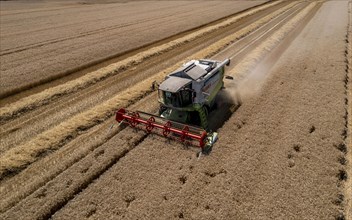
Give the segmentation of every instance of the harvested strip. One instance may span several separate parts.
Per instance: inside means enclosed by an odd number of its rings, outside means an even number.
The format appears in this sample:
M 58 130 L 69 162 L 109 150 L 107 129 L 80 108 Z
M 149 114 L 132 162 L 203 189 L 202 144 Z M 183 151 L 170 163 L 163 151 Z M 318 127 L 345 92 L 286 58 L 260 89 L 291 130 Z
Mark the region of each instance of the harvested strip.
M 124 128 L 123 126 L 117 126 L 114 117 L 111 117 L 103 123 L 94 127 L 59 149 L 54 153 L 47 156 L 33 163 L 20 173 L 12 177 L 1 182 L 0 187 L 0 209 L 0 213 L 3 213 L 37 190 L 42 187 L 51 180 L 56 181 L 58 175 L 63 172 L 71 176 L 71 171 L 64 171 L 70 169 L 75 164 L 82 160 L 98 148 L 103 148 L 104 143 L 116 136 L 124 137 L 119 134 Z M 129 109 L 134 110 L 142 109 L 147 112 L 153 113 L 158 111 L 158 103 L 154 102 L 157 98 L 156 92 L 151 94 L 140 101 L 130 106 Z M 113 148 L 118 148 L 123 147 L 123 145 L 118 146 Z M 62 183 L 61 176 L 58 181 Z M 115 139 L 116 143 L 121 143 Z M 58 191 L 62 191 L 65 189 L 61 189 Z M 112 125 L 116 125 L 113 128 Z
M 121 132 L 110 140 L 115 143 L 112 148 L 110 144 L 105 144 L 96 149 L 86 157 L 62 173 L 53 180 L 29 196 L 0 216 L 1 219 L 47 219 L 70 200 L 78 193 L 88 186 L 92 181 L 98 178 L 103 173 L 125 156 L 128 152 L 140 143 L 148 135 L 142 131 L 135 132 L 131 129 L 126 129 Z M 26 212 L 26 216 L 22 214 Z
M 253 69 L 257 63 L 261 61 L 266 54 L 275 48 L 276 45 L 282 41 L 285 37 L 290 32 L 298 25 L 301 20 L 305 18 L 312 9 L 317 6 L 318 2 L 314 2 L 310 4 L 303 10 L 286 24 L 281 28 L 273 34 L 273 37 L 269 38 L 254 50 L 251 53 L 247 58 L 241 62 L 232 72 L 228 73 L 235 76 L 240 79 L 242 79 L 248 75 Z
M 148 58 L 167 51 L 186 43 L 206 34 L 217 30 L 232 24 L 245 17 L 266 9 L 282 2 L 283 1 L 277 1 L 259 7 L 255 9 L 241 14 L 216 25 L 211 26 L 168 43 L 135 55 L 131 57 L 96 71 L 90 73 L 84 76 L 62 85 L 45 90 L 43 92 L 24 98 L 16 102 L 6 106 L 0 109 L 0 121 L 7 120 L 12 117 L 26 111 L 45 104 L 49 102 L 53 98 L 76 91 L 98 82 L 108 77 L 116 74 L 132 66 L 137 65 Z
M 0 158 L 0 177 L 3 177 L 11 173 L 16 172 L 24 168 L 29 164 L 33 162 L 42 154 L 50 150 L 54 150 L 58 148 L 68 140 L 78 135 L 81 130 L 87 129 L 93 126 L 107 118 L 118 108 L 126 106 L 142 98 L 146 95 L 152 92 L 150 85 L 155 81 L 160 81 L 164 78 L 165 74 L 172 71 L 184 63 L 184 60 L 175 65 L 141 82 L 110 99 L 101 105 L 76 116 L 45 132 L 39 135 L 30 141 L 7 151 Z M 185 59 L 185 60 L 198 59 L 214 55 L 236 39 L 241 38 L 262 25 L 272 18 L 276 16 L 289 8 L 289 6 L 281 9 L 272 14 L 267 16 L 239 31 L 229 36 L 194 55 Z

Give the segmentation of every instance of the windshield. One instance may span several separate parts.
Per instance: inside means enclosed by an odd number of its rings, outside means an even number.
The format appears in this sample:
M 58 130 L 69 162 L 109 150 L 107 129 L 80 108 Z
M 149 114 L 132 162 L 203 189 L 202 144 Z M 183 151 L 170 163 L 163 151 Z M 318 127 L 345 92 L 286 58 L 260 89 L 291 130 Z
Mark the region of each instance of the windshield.
M 173 93 L 165 91 L 167 92 L 165 92 L 164 101 L 166 105 L 170 105 L 176 107 L 181 107 L 180 96 L 179 98 L 179 93 Z
M 181 107 L 185 107 L 191 104 L 192 104 L 192 91 L 188 90 L 182 90 L 178 92 L 174 93 L 166 91 L 159 90 L 159 101 L 168 106 L 176 107 L 180 108 Z

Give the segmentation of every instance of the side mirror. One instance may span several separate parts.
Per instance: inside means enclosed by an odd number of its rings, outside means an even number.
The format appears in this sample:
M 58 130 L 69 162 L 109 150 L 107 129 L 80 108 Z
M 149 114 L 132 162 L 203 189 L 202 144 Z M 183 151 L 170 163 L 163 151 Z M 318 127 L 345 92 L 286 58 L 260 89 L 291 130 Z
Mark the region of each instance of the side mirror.
M 210 97 L 210 94 L 205 92 L 202 92 L 203 95 L 208 97 L 209 95 Z
M 231 76 L 227 75 L 226 75 L 225 78 L 231 80 L 235 79 Z
M 160 84 L 156 81 L 154 81 L 151 86 L 151 89 L 154 91 L 158 89 L 159 85 Z

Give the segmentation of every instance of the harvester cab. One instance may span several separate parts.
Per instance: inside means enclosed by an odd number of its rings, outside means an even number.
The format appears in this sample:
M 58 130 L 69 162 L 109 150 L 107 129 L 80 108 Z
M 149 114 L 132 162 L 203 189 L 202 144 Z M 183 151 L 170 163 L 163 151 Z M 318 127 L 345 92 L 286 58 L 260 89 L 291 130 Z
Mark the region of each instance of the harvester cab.
M 200 59 L 202 60 L 191 60 L 175 71 L 166 76 L 164 81 L 158 87 L 158 100 L 160 104 L 159 112 L 158 116 L 151 115 L 143 112 L 129 112 L 123 109 L 119 110 L 116 115 L 117 122 L 124 122 L 133 127 L 140 125 L 145 125 L 140 127 L 150 132 L 155 128 L 159 128 L 162 132 L 163 136 L 175 139 L 185 143 L 191 143 L 196 141 L 198 146 L 202 148 L 203 153 L 209 153 L 213 145 L 217 139 L 217 133 L 209 131 L 208 120 L 208 113 L 213 110 L 215 106 L 215 98 L 224 85 L 223 79 L 225 72 L 225 66 L 230 64 L 229 58 L 222 62 L 214 60 Z

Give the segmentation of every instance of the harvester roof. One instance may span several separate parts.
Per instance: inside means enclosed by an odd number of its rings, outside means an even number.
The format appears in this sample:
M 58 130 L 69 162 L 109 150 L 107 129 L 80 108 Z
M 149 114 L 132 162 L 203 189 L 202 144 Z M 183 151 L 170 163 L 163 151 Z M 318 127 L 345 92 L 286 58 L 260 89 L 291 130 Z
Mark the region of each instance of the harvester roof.
M 199 79 L 204 76 L 212 70 L 214 66 L 214 62 L 210 62 L 205 60 L 192 60 L 181 67 L 167 76 L 165 81 L 164 81 L 160 84 L 159 89 L 166 91 L 172 92 L 176 92 L 186 85 L 193 81 L 195 81 Z
M 189 77 L 194 80 L 196 80 L 208 73 L 205 69 L 198 65 L 194 65 L 189 68 L 187 68 L 183 70 L 185 74 Z
M 193 81 L 190 79 L 178 77 L 170 76 L 164 81 L 160 84 L 159 89 L 170 92 L 174 93 L 176 92 L 184 86 Z
M 212 64 L 210 64 L 205 61 L 201 62 L 197 60 L 192 60 L 186 64 L 170 74 L 168 75 L 170 76 L 174 76 L 184 78 L 188 78 L 194 80 L 196 80 L 205 75 L 212 69 Z

